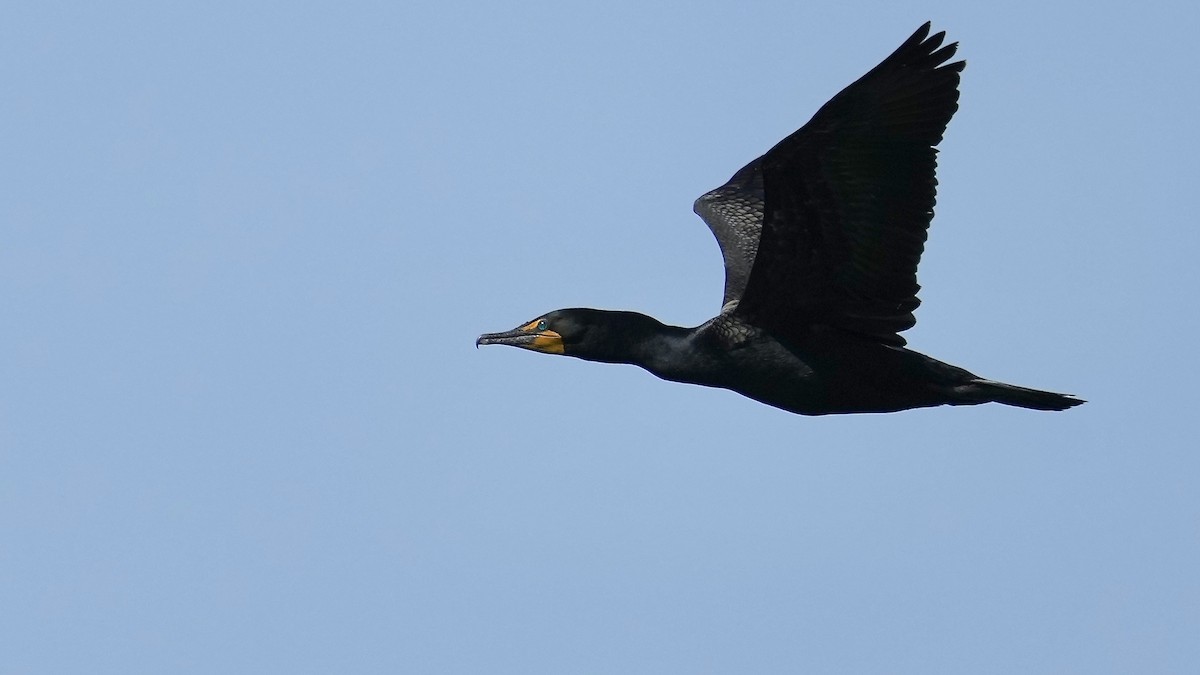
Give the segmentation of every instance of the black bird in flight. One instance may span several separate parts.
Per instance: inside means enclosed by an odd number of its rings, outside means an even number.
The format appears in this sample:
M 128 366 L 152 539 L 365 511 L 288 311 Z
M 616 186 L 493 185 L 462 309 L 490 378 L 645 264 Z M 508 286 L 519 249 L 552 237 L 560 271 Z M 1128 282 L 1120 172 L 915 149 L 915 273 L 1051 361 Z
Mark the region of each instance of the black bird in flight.
M 936 147 L 958 105 L 958 85 L 965 61 L 946 63 L 956 52 L 957 42 L 942 46 L 944 32 L 931 35 L 927 22 L 880 64 L 826 103 L 808 123 L 733 175 L 727 183 L 695 200 L 694 209 L 712 230 L 721 248 L 726 274 L 720 315 L 695 328 L 672 327 L 640 313 L 579 308 L 552 311 L 507 332 L 481 335 L 476 345 L 500 344 L 601 362 L 636 364 L 662 379 L 729 389 L 766 404 L 799 414 L 885 412 L 939 405 L 970 405 L 992 402 L 1041 410 L 1062 410 L 1085 402 L 1075 397 L 991 381 L 906 348 L 900 333 L 915 324 L 914 310 L 919 306 L 916 272 L 935 205 Z

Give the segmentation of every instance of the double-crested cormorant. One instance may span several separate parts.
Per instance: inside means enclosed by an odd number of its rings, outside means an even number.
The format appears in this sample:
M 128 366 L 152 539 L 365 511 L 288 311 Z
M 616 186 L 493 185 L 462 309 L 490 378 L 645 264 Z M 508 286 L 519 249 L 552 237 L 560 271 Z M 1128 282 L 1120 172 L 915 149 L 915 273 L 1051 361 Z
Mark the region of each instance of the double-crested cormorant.
M 930 36 L 928 22 L 880 64 L 826 103 L 807 124 L 737 172 L 726 184 L 698 198 L 693 207 L 717 237 L 726 272 L 721 314 L 695 328 L 672 327 L 640 313 L 591 309 L 562 309 L 545 314 L 510 331 L 479 336 L 476 345 L 501 344 L 602 362 L 635 364 L 663 379 L 729 389 L 766 404 L 799 414 L 885 412 L 937 405 L 970 405 L 991 402 L 1042 410 L 1061 410 L 1083 403 L 1079 398 L 991 381 L 906 348 L 900 333 L 913 325 L 918 304 L 916 272 L 935 204 L 935 147 L 957 107 L 961 62 L 945 63 L 956 53 L 957 43 L 942 46 L 944 32 Z

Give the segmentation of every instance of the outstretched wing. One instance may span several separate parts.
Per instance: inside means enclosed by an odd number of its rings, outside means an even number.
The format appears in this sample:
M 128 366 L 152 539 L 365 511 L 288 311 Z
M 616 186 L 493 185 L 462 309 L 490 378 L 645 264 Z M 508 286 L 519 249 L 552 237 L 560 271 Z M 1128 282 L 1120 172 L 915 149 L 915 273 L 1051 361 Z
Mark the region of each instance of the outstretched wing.
M 919 304 L 916 274 L 935 200 L 936 149 L 957 106 L 959 74 L 965 62 L 945 63 L 956 53 L 956 43 L 942 47 L 944 32 L 930 36 L 928 22 L 884 61 L 823 106 L 807 124 L 739 172 L 728 184 L 700 198 L 696 207 L 715 232 L 727 263 L 726 306 L 749 322 L 782 334 L 801 334 L 814 324 L 831 325 L 895 345 L 905 344 L 899 333 L 915 324 L 913 312 Z M 757 212 L 758 240 L 751 245 L 754 218 Z

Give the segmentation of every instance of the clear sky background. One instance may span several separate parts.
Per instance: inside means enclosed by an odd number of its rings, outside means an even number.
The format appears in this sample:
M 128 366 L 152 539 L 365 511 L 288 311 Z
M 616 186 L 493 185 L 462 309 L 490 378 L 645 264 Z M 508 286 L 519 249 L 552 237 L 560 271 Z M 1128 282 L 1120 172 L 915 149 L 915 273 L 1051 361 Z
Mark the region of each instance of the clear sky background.
M 1198 18 L 1195 2 L 1038 2 L 520 3 L 446 2 L 26 3 L 5 9 L 0 34 L 0 673 L 326 673 L 535 674 L 746 673 L 1183 673 L 1200 665 L 1200 458 L 1196 433 Z M 962 44 L 962 103 L 942 145 L 938 208 L 920 275 L 923 303 L 910 346 L 994 379 L 1081 395 L 1091 403 L 1061 414 L 992 406 L 822 418 L 793 416 L 726 392 L 663 382 L 633 367 L 594 364 L 503 348 L 473 349 L 478 333 L 508 329 L 555 307 L 636 309 L 671 323 L 696 326 L 720 309 L 720 252 L 690 202 L 809 119 L 820 104 L 881 60 L 927 18 Z

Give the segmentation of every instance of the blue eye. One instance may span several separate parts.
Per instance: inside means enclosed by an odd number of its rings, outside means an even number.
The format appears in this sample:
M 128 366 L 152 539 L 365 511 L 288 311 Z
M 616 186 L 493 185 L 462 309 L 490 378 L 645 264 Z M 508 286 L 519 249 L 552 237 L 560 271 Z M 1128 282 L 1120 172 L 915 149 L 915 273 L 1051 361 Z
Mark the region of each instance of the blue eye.
M 538 321 L 537 328 L 538 331 L 543 331 L 547 330 L 547 322 L 543 319 Z

